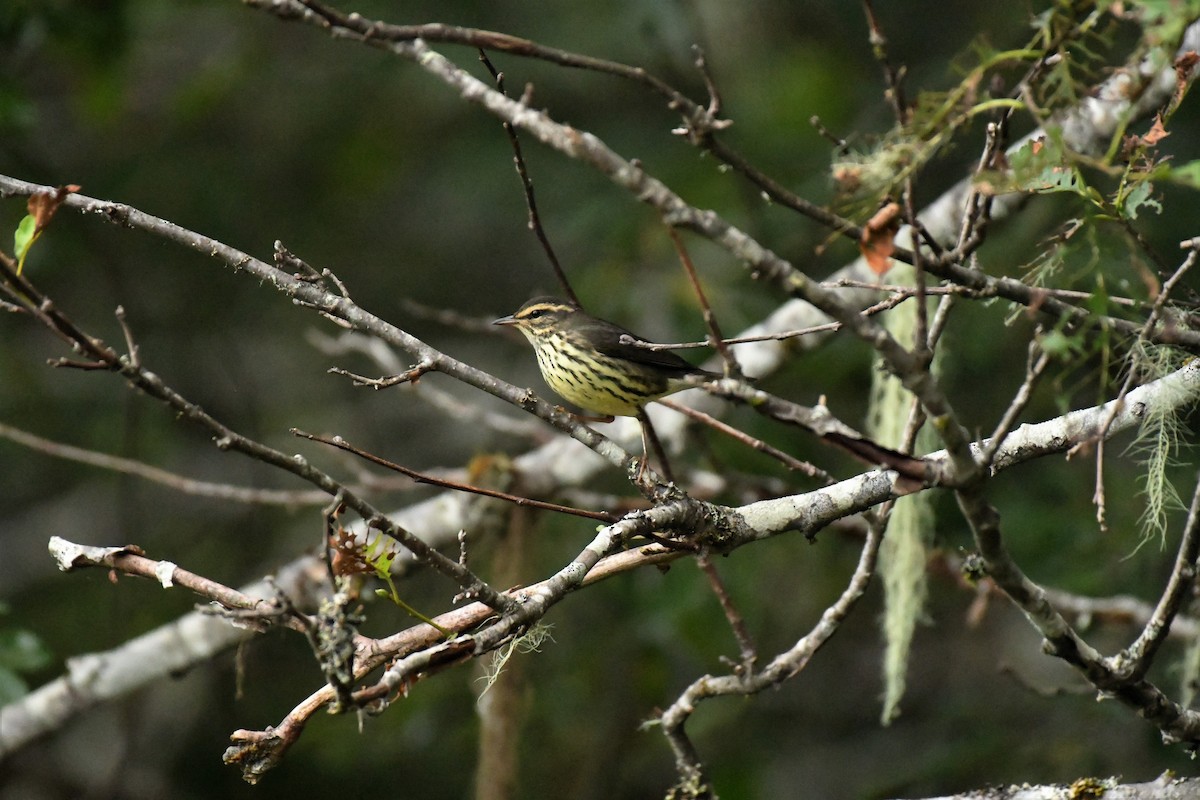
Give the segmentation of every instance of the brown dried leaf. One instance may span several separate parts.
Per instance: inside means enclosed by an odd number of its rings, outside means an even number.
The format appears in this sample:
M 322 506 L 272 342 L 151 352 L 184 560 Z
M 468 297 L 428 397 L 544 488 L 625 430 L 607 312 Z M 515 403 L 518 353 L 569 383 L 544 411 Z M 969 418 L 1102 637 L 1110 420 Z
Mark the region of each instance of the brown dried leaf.
M 82 186 L 71 184 L 59 187 L 53 192 L 36 192 L 29 197 L 27 204 L 28 212 L 35 219 L 35 236 L 46 228 L 61 204 L 69 194 L 78 192 Z
M 1171 134 L 1165 128 L 1161 114 L 1157 114 L 1150 130 L 1144 135 L 1139 138 L 1143 145 L 1151 146 L 1156 144 Z
M 331 553 L 331 565 L 333 573 L 338 576 L 344 576 L 358 574 L 372 574 L 375 570 L 363 556 L 361 548 L 355 541 L 353 535 L 343 529 L 339 528 L 336 534 L 329 537 L 328 543 Z
M 1193 70 L 1200 59 L 1200 54 L 1190 50 L 1177 58 L 1173 65 L 1176 73 L 1176 86 L 1172 98 L 1167 108 L 1175 109 L 1181 103 L 1190 83 Z
M 894 237 L 899 228 L 901 208 L 898 203 L 888 202 L 864 226 L 860 243 L 860 250 L 874 274 L 883 276 L 891 267 L 891 255 L 895 250 Z

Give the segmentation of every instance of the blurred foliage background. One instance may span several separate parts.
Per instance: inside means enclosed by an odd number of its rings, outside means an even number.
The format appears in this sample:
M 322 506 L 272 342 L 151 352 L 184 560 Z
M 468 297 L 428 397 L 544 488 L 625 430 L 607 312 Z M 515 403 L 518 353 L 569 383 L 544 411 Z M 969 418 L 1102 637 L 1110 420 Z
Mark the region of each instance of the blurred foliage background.
M 309 263 L 335 270 L 360 304 L 447 352 L 519 384 L 541 387 L 529 351 L 510 341 L 446 327 L 410 313 L 405 298 L 489 320 L 554 284 L 531 233 L 507 141 L 495 119 L 463 103 L 410 64 L 228 2 L 11 0 L 0 7 L 0 172 L 129 204 L 267 259 L 276 238 Z M 928 617 L 916 640 L 903 716 L 882 728 L 878 588 L 800 678 L 754 699 L 705 705 L 689 725 L 726 798 L 917 796 L 1012 781 L 1067 781 L 1089 773 L 1146 780 L 1167 768 L 1194 775 L 1194 763 L 1119 705 L 1097 701 L 1064 666 L 1040 654 L 1038 638 L 1015 611 L 996 601 L 976 626 L 966 623 L 974 592 L 935 574 Z M 258 788 L 219 761 L 230 731 L 272 724 L 321 681 L 300 637 L 274 633 L 197 670 L 104 707 L 0 763 L 0 797 L 146 797 L 465 796 L 475 762 L 477 673 L 461 670 L 427 682 L 360 733 L 353 718 L 320 719 Z M 334 432 L 417 469 L 461 465 L 480 452 L 518 452 L 522 441 L 455 425 L 404 393 L 353 389 L 307 341 L 312 330 L 332 331 L 311 313 L 197 253 L 64 211 L 29 260 L 31 278 L 84 326 L 118 343 L 114 306 L 124 305 L 147 365 L 230 426 L 288 452 L 299 448 L 287 428 Z M 642 66 L 703 98 L 689 45 L 702 43 L 734 124 L 724 137 L 784 184 L 817 203 L 831 200 L 831 146 L 808 121 L 815 114 L 835 134 L 865 142 L 892 124 L 859 5 L 839 2 L 424 3 L 357 2 L 351 10 L 399 23 L 438 21 L 499 30 L 570 50 Z M 191 610 L 191 595 L 101 573 L 58 574 L 45 550 L 49 535 L 95 544 L 131 543 L 231 586 L 254 580 L 320 539 L 318 513 L 218 504 L 42 455 L 0 439 L 2 628 L 34 631 L 51 656 L 28 677 L 33 686 L 59 675 L 72 655 L 111 647 Z M 523 659 L 527 677 L 520 796 L 656 797 L 674 778 L 661 734 L 637 726 L 737 647 L 700 571 L 684 560 L 668 571 L 626 575 L 571 598 L 549 616 L 556 642 Z M 697 339 L 703 331 L 672 248 L 655 214 L 585 167 L 525 142 L 545 225 L 585 305 L 654 339 Z M 775 207 L 668 131 L 677 123 L 659 101 L 628 82 L 495 55 L 512 93 L 531 82 L 537 106 L 602 138 L 700 207 L 711 207 L 817 277 L 831 274 L 855 254 L 812 222 Z M 0 420 L 55 440 L 139 459 L 199 479 L 298 488 L 270 470 L 226 453 L 110 377 L 45 367 L 62 349 L 42 330 L 10 315 L 0 327 Z M 1091 503 L 1094 462 L 1047 459 L 1000 477 L 994 489 L 1013 551 L 1038 581 L 1076 592 L 1154 597 L 1174 553 L 1150 545 L 1133 554 L 1140 511 L 1137 464 L 1114 458 L 1109 473 L 1111 533 L 1098 532 Z M 789 536 L 744 549 L 719 562 L 764 654 L 789 646 L 840 592 L 857 559 L 858 540 L 827 532 L 813 545 Z M 951 63 L 981 36 L 996 47 L 1017 47 L 1029 36 L 1029 7 L 909 0 L 878 9 L 895 60 L 907 66 L 909 88 L 947 89 L 959 79 Z M 1002 327 L 1006 308 L 975 304 L 953 322 L 945 382 L 970 425 L 989 430 L 1023 374 L 1024 339 Z M 839 338 L 766 381 L 764 387 L 807 405 L 823 394 L 842 419 L 861 421 L 873 363 L 864 345 Z M 754 323 L 781 301 L 714 246 L 689 242 L 726 333 Z M 989 270 L 1019 275 L 1066 214 L 1062 199 L 1041 199 L 994 231 Z M 529 580 L 569 558 L 590 536 L 591 522 L 541 516 L 534 523 Z M 1032 405 L 1025 419 L 1052 417 L 1064 397 L 1077 407 L 1107 398 L 1089 364 L 1061 369 Z M 1143 234 L 1165 254 L 1195 234 L 1192 197 L 1167 195 L 1163 215 L 1144 218 Z M 737 410 L 728 420 L 846 476 L 859 468 Z M 978 140 L 947 153 L 920 178 L 919 196 L 932 200 L 977 159 Z M 774 462 L 706 435 L 726 468 L 782 477 Z M 949 497 L 939 499 L 938 540 L 951 554 L 971 544 Z M 421 575 L 405 583 L 406 600 L 427 611 L 442 610 L 444 582 Z M 1168 146 L 1194 159 L 1197 115 L 1185 105 Z M 372 605 L 368 634 L 407 625 L 397 611 Z M 433 375 L 439 387 L 499 412 L 517 411 Z M 25 202 L 0 203 L 0 230 L 15 229 Z M 469 49 L 439 47 L 460 64 L 485 75 Z M 1094 630 L 1098 646 L 1121 646 L 1129 630 Z M 418 488 L 376 501 L 401 505 L 430 493 Z M 1114 263 L 1114 286 L 1137 284 L 1134 271 Z M 305 454 L 343 473 L 346 464 L 314 448 Z M 336 365 L 371 372 L 374 366 L 348 358 Z

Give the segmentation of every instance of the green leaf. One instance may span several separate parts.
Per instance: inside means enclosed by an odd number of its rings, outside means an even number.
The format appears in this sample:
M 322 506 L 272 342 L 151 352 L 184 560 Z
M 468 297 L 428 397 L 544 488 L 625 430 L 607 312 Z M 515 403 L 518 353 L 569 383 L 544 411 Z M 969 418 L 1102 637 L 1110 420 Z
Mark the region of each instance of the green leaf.
M 37 222 L 32 215 L 26 215 L 17 227 L 17 233 L 12 236 L 14 246 L 13 251 L 17 253 L 17 260 L 24 260 L 26 251 L 27 253 L 30 247 L 34 246 L 34 234 L 37 227 Z
M 1038 193 L 1049 193 L 1066 191 L 1082 194 L 1082 188 L 1086 186 L 1079 171 L 1073 167 L 1058 165 L 1045 166 L 1041 171 L 1027 177 L 1023 182 L 1022 188 Z
M 1078 336 L 1068 336 L 1060 331 L 1055 330 L 1047 333 L 1041 337 L 1040 342 L 1043 349 L 1048 355 L 1060 359 L 1064 359 L 1081 350 L 1081 342 Z
M 1192 161 L 1177 167 L 1170 169 L 1166 176 L 1172 181 L 1196 188 L 1200 188 L 1200 161 Z
M 1086 304 L 1089 310 L 1094 314 L 1103 316 L 1110 313 L 1109 298 L 1110 296 L 1105 286 L 1101 284 L 1093 291 Z
M 1079 169 L 1070 162 L 1070 155 L 1055 136 L 1043 136 L 1036 140 L 1028 142 L 1014 152 L 1009 158 L 1010 172 L 997 180 L 996 176 L 989 176 L 1001 191 L 1022 191 L 1042 194 L 1061 192 L 1075 193 L 1092 202 L 1097 201 L 1095 191 L 1089 186 Z
M 1144 207 L 1158 214 L 1162 213 L 1162 207 L 1160 202 L 1150 196 L 1154 185 L 1149 181 L 1144 180 L 1137 182 L 1123 198 L 1122 209 L 1129 219 L 1137 219 L 1139 211 Z
M 1154 46 L 1160 43 L 1176 41 L 1182 34 L 1183 29 L 1200 13 L 1200 4 L 1193 0 L 1140 0 L 1129 4 L 1131 9 L 1140 12 L 1144 41 L 1149 45 Z

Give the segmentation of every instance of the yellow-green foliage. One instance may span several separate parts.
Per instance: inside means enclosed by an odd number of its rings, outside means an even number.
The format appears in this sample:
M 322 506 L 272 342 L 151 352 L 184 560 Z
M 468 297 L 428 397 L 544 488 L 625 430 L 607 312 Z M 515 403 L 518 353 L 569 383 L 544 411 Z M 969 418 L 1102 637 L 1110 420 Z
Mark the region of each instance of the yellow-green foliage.
M 925 494 L 917 494 L 900 498 L 892 511 L 886 536 L 881 546 L 880 565 L 885 595 L 885 607 L 883 625 L 886 645 L 883 662 L 884 694 L 881 721 L 886 725 L 899 715 L 899 704 L 905 691 L 908 658 L 915 628 L 922 615 L 927 592 L 926 565 L 931 536 L 933 515 Z
M 1173 409 L 1186 408 L 1187 397 L 1165 399 L 1149 407 L 1140 427 L 1138 435 L 1128 450 L 1137 456 L 1145 471 L 1141 479 L 1144 485 L 1145 505 L 1141 518 L 1141 545 L 1155 538 L 1165 547 L 1168 512 L 1184 506 L 1166 471 L 1174 463 L 1174 456 L 1181 438 L 1187 432 L 1183 421 Z M 1136 348 L 1130 355 L 1131 369 L 1146 380 L 1156 379 L 1177 368 L 1181 361 L 1180 353 L 1167 347 L 1153 347 L 1147 345 Z M 1170 390 L 1182 393 L 1190 392 L 1186 386 L 1176 385 Z
M 1185 708 L 1191 708 L 1197 693 L 1198 684 L 1200 684 L 1200 639 L 1191 639 L 1182 658 L 1180 684 L 1181 705 Z
M 883 583 L 885 606 L 882 624 L 885 641 L 883 669 L 885 689 L 881 720 L 885 725 L 896 717 L 905 688 L 908 657 L 915 628 L 922 614 L 927 592 L 926 577 L 927 551 L 932 541 L 933 515 L 926 493 L 902 497 L 893 507 L 879 557 L 879 572 Z M 900 445 L 911 408 L 911 398 L 895 378 L 880 370 L 874 375 L 868 426 L 872 436 L 881 444 L 892 448 Z M 916 319 L 916 303 L 910 302 L 902 305 L 888 315 L 887 326 L 900 341 L 911 341 Z M 912 269 L 894 268 L 888 280 L 897 283 L 912 282 Z
M 486 682 L 479 696 L 481 698 L 487 693 L 501 674 L 505 666 L 514 652 L 527 653 L 540 651 L 542 645 L 548 641 L 553 641 L 550 625 L 539 623 L 533 627 L 526 633 L 509 641 L 493 652 L 492 656 L 486 667 L 486 674 L 478 679 Z

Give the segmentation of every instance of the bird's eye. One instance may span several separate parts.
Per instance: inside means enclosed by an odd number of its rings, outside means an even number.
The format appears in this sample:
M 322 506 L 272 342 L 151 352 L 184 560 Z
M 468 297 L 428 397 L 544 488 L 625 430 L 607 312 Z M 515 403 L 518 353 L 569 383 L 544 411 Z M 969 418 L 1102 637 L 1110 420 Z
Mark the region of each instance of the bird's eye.
M 540 317 L 544 315 L 546 312 L 542 309 L 533 309 L 526 314 L 526 319 L 535 319 Z

